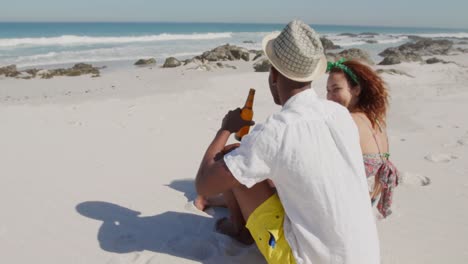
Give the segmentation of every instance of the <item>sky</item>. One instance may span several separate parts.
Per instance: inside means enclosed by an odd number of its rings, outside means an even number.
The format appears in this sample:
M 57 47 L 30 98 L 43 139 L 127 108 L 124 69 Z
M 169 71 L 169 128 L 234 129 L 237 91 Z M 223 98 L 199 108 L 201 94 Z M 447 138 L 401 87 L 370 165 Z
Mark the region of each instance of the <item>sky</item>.
M 394 0 L 390 1 L 376 0 L 335 0 L 331 1 L 309 0 L 238 0 L 234 1 L 212 0 L 75 0 L 0 0 L 0 21 L 26 22 L 37 21 L 43 22 L 57 21 L 82 22 L 86 21 L 97 22 L 103 21 L 134 22 L 214 22 L 257 23 L 286 23 L 293 19 L 300 19 L 311 24 L 397 26 L 420 27 L 458 28 L 468 29 L 468 0 L 447 0 L 443 1 L 427 0 Z

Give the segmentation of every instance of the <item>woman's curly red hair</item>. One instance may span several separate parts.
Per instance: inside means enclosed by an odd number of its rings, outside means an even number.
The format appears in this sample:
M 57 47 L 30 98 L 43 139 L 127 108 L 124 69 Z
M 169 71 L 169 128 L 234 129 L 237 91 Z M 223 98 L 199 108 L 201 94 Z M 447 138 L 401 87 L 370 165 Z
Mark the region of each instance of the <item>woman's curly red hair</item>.
M 336 67 L 330 70 L 331 73 L 343 72 L 348 82 L 353 89 L 358 85 L 360 86 L 361 90 L 357 103 L 357 109 L 365 114 L 371 122 L 374 128 L 377 123 L 385 125 L 386 121 L 386 114 L 388 106 L 388 93 L 385 82 L 383 80 L 375 71 L 368 66 L 356 60 L 351 60 L 343 62 L 356 76 L 359 84 L 352 80 L 352 78 L 345 73 L 341 69 Z

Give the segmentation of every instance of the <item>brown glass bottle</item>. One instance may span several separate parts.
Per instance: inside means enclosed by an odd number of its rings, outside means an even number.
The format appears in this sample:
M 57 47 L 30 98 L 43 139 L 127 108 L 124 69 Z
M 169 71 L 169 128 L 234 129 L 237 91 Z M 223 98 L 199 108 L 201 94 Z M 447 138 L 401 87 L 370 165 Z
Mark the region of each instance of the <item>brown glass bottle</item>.
M 255 89 L 251 88 L 249 92 L 248 97 L 243 108 L 241 110 L 241 118 L 244 120 L 248 121 L 252 121 L 253 117 L 253 105 L 255 93 Z M 241 141 L 242 137 L 250 132 L 249 131 L 250 126 L 243 126 L 235 135 L 236 140 Z

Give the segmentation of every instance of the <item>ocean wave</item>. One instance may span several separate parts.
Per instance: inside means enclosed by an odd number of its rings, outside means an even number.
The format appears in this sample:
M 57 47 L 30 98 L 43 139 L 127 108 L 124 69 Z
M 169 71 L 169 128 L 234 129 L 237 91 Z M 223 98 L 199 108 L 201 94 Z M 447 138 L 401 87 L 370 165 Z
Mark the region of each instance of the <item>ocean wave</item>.
M 456 33 L 431 33 L 413 34 L 407 34 L 409 35 L 413 35 L 422 37 L 433 38 L 468 38 L 468 33 L 466 32 L 458 32 Z
M 81 62 L 85 62 L 89 63 L 96 62 L 126 61 L 137 60 L 137 59 L 155 57 L 159 62 L 163 62 L 166 57 L 175 57 L 180 59 L 187 58 L 191 56 L 200 55 L 202 51 L 193 50 L 193 52 L 179 52 L 176 50 L 161 52 L 158 53 L 156 49 L 140 48 L 116 48 L 104 48 L 82 51 L 64 51 L 58 52 L 54 51 L 38 54 L 17 57 L 11 58 L 0 63 L 0 67 L 3 64 L 7 65 L 14 64 L 18 67 L 27 67 L 49 65 L 74 63 Z
M 335 35 L 329 35 L 329 39 L 331 40 L 337 45 L 344 46 L 342 47 L 356 46 L 372 44 L 386 44 L 399 43 L 407 40 L 408 39 L 406 35 L 401 35 L 397 36 L 391 35 L 385 35 L 384 34 L 371 38 L 367 38 L 360 36 L 354 37 Z M 376 41 L 376 43 L 368 43 L 369 39 L 370 40 Z
M 141 36 L 110 37 L 94 37 L 88 36 L 66 35 L 55 37 L 27 38 L 18 38 L 0 39 L 0 47 L 34 46 L 69 46 L 82 45 L 105 44 L 123 44 L 132 43 L 153 42 L 164 41 L 187 40 L 207 40 L 227 38 L 232 38 L 232 32 L 224 32 L 222 33 L 205 33 L 183 34 L 165 34 Z

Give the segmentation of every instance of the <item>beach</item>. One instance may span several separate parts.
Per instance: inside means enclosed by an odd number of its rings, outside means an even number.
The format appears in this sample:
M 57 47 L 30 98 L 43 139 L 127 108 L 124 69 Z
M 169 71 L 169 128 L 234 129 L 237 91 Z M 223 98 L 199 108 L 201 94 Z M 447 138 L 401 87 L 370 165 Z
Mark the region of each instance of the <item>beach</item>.
M 162 69 L 160 62 L 155 66 L 102 69 L 99 78 L 89 76 L 19 79 L 0 76 L 0 157 L 2 168 L 0 199 L 3 211 L 0 223 L 0 263 L 265 263 L 255 246 L 245 246 L 214 231 L 214 222 L 228 212 L 220 207 L 202 213 L 193 207 L 195 195 L 194 178 L 204 151 L 221 125 L 221 121 L 227 111 L 243 105 L 250 88 L 256 88 L 254 121 L 261 123 L 272 113 L 280 110 L 280 106 L 274 105 L 267 83 L 268 72 L 254 72 L 251 62 L 239 61 L 228 62 L 237 69 L 224 67 L 210 70 L 193 69 L 193 65 Z M 373 65 L 377 69 L 397 69 L 408 75 L 382 73 L 390 91 L 390 107 L 388 115 L 388 128 L 391 158 L 403 175 L 394 197 L 393 214 L 386 219 L 376 218 L 381 246 L 382 263 L 468 263 L 468 213 L 466 209 L 468 202 L 468 120 L 465 115 L 468 98 L 468 53 L 434 56 L 453 63 L 424 64 L 419 62 L 404 62 L 394 65 Z M 327 74 L 312 84 L 320 98 L 325 98 Z

